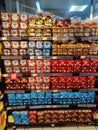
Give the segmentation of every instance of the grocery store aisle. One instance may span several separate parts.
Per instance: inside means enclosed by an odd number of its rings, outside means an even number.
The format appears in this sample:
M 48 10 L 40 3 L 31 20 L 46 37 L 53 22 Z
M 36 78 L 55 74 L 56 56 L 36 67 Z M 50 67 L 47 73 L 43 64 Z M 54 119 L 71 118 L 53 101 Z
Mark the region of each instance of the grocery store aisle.
M 51 127 L 37 128 L 18 128 L 15 130 L 98 130 L 98 127 L 96 126 L 97 127 L 93 126 L 68 126 L 64 127 Z M 14 130 L 12 128 L 8 128 L 10 129 L 6 129 L 9 130 Z

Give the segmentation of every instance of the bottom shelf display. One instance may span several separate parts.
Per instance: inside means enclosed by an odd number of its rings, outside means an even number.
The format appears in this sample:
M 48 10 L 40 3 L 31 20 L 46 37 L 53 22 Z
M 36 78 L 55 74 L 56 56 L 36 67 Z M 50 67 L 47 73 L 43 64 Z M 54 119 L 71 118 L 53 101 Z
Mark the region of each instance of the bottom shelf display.
M 54 124 L 65 123 L 69 122 L 84 123 L 88 123 L 93 121 L 93 114 L 92 110 L 88 109 L 87 110 L 85 109 L 81 109 L 77 110 L 52 110 L 36 111 L 13 111 L 11 116 L 10 114 L 8 117 L 8 123 L 23 125 L 27 125 L 31 124 L 33 125 L 40 124 L 38 125 L 47 124 Z

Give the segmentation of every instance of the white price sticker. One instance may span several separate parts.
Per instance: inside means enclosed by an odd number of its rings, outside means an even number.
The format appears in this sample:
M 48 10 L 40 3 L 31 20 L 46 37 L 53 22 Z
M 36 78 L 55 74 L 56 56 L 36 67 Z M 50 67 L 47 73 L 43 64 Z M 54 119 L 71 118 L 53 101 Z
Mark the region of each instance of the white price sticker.
M 3 74 L 2 77 L 8 77 L 10 75 L 7 74 Z
M 30 74 L 33 76 L 38 76 L 38 74 Z
M 48 38 L 47 37 L 43 37 L 43 40 L 48 40 Z
M 53 56 L 52 59 L 57 59 L 57 56 Z
M 30 59 L 34 59 L 34 56 L 30 56 Z
M 42 56 L 38 56 L 38 59 L 42 59 Z
M 2 37 L 2 40 L 7 40 L 7 37 Z
M 81 56 L 81 59 L 85 59 L 87 57 L 85 56 Z
M 53 37 L 53 41 L 54 39 L 56 42 L 57 38 L 58 37 Z

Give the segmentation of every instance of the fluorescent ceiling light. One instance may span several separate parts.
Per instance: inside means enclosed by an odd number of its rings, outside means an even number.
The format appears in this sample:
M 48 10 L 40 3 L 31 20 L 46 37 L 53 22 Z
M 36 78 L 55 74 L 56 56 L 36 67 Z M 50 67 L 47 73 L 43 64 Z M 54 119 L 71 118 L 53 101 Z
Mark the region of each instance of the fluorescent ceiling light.
M 84 11 L 87 7 L 89 5 L 74 5 L 72 6 L 71 7 L 69 11 L 71 12 L 74 11 Z
M 36 1 L 36 7 L 38 12 L 42 11 L 41 10 L 40 4 L 39 1 Z

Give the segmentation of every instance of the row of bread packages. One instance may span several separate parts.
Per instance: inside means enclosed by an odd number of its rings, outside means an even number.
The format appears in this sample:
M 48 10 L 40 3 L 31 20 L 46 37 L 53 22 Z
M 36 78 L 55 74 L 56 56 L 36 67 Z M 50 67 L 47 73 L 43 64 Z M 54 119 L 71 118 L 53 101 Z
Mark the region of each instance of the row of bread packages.
M 21 83 L 23 84 L 19 83 L 14 83 L 14 87 L 13 84 L 6 84 L 6 90 L 28 90 L 26 91 L 30 90 L 28 91 L 32 90 L 30 91 L 37 90 L 50 90 L 50 83 Z
M 13 84 L 18 83 L 22 83 L 20 84 L 25 83 L 50 83 L 51 79 L 51 77 L 21 77 L 17 78 L 14 82 L 13 80 L 12 82 L 10 78 L 6 78 L 5 81 L 6 84 L 12 84 L 15 83 Z
M 16 37 L 21 36 L 27 36 L 42 37 L 46 37 L 44 36 L 48 37 L 52 36 L 53 33 L 53 37 L 59 37 L 57 38 L 61 37 L 59 38 L 64 37 L 62 38 L 67 37 L 68 37 L 81 36 L 79 37 L 83 36 L 87 37 L 92 36 L 98 36 L 98 32 L 96 29 L 96 32 L 91 31 L 89 32 L 83 31 L 85 32 L 80 33 L 76 33 L 68 31 L 68 32 L 61 31 L 57 29 L 54 30 L 53 28 L 52 32 L 50 28 L 43 28 L 45 29 L 37 28 L 31 28 L 27 30 L 28 27 L 26 23 L 21 22 L 20 24 L 16 23 L 7 24 L 8 25 L 2 25 L 3 29 L 2 32 L 2 36 L 7 37 L 9 37 L 14 36 L 12 37 L 18 36 Z M 5 22 L 3 23 L 6 24 Z M 20 33 L 22 32 L 23 34 Z
M 30 66 L 28 67 L 32 66 L 36 66 L 37 68 L 37 66 L 42 67 L 47 66 L 51 66 L 51 60 L 45 59 L 47 60 L 43 59 L 45 60 L 4 60 L 4 65 L 7 66 L 26 66 L 24 67 Z
M 93 69 L 91 66 L 87 67 L 73 66 L 75 67 L 71 66 L 67 66 L 69 67 L 63 66 L 65 67 L 52 67 L 52 72 L 55 73 L 69 73 L 78 72 L 78 73 L 82 72 L 86 73 L 91 72 L 97 72 L 97 67 L 93 67 Z
M 89 60 L 91 59 L 86 59 L 84 60 L 51 60 L 52 72 L 56 72 L 54 73 L 59 72 L 64 72 L 62 73 L 69 72 L 67 73 L 72 72 L 96 72 L 97 70 L 98 64 L 98 60 L 94 59 Z
M 98 64 L 98 60 L 94 59 L 88 60 L 90 59 L 85 59 L 87 60 L 4 60 L 5 69 L 7 73 L 13 72 L 13 71 L 18 73 L 23 72 L 29 72 L 31 71 L 33 73 L 38 73 L 53 72 L 96 72 L 97 70 Z
M 28 41 L 30 42 L 26 41 L 19 41 L 21 42 L 17 41 L 10 41 L 12 42 L 8 41 L 3 41 L 5 42 L 2 42 L 4 48 L 9 48 L 7 49 L 14 48 L 19 49 L 20 48 L 25 49 L 30 48 L 34 49 L 32 48 L 43 49 L 50 49 L 52 45 L 52 42 L 48 41 Z
M 93 76 L 72 76 L 64 77 L 66 76 L 58 77 L 45 77 L 39 76 L 41 77 L 21 77 L 20 79 L 20 77 L 15 80 L 16 81 L 11 81 L 11 79 L 10 78 L 6 78 L 5 82 L 6 84 L 21 83 L 21 84 L 24 83 L 51 83 L 49 82 L 54 83 L 64 83 L 71 84 L 76 83 L 81 84 L 79 83 L 87 84 L 87 82 L 90 86 L 90 84 L 94 85 L 96 80 L 97 79 Z
M 50 89 L 50 81 L 52 84 L 51 88 L 54 89 L 62 89 L 77 88 L 94 88 L 95 82 L 97 81 L 95 77 L 93 76 L 70 76 L 66 77 L 62 76 L 64 77 L 28 77 L 30 78 L 26 77 L 18 78 L 15 80 L 13 81 L 9 79 L 11 78 L 6 78 L 5 82 L 6 84 L 6 89 L 18 89 L 20 90 L 24 88 L 34 90 L 43 90 Z M 14 82 L 14 87 L 13 85 Z
M 13 67 L 5 67 L 5 72 L 8 73 L 14 72 L 19 73 L 30 73 L 28 74 L 32 73 L 36 74 L 35 73 L 41 74 L 39 73 L 50 73 L 51 72 L 51 68 L 49 65 L 48 67 L 46 66 L 42 68 L 38 66 L 38 67 L 35 68 L 34 66 L 32 67 L 28 67 L 24 66 L 22 67 L 17 66 Z
M 75 29 L 71 28 L 73 29 L 69 28 L 67 28 L 63 29 L 65 28 L 53 27 L 52 29 L 53 37 L 59 37 L 57 38 L 61 37 L 59 38 L 64 37 L 62 38 L 67 37 L 71 37 L 78 36 L 82 37 L 85 36 L 83 37 L 94 36 L 98 36 L 98 28 L 94 29 L 96 30 L 94 32 L 91 28 L 88 32 L 88 28 L 86 31 L 86 29 L 82 29 L 82 31 L 78 30 L 80 31 L 76 31 L 77 29 L 78 28 Z
M 6 56 L 50 56 L 51 52 L 51 49 L 39 49 L 35 48 L 31 49 L 32 48 L 24 49 L 19 49 L 13 48 L 15 49 L 11 48 L 13 49 L 3 49 L 3 54 L 1 55 Z
M 64 44 L 64 43 L 60 45 L 58 41 L 56 43 L 55 41 L 53 45 L 52 43 L 52 55 L 87 55 L 91 54 L 89 55 L 93 54 L 97 55 L 98 53 L 98 45 L 95 43 L 87 44 L 89 43 L 81 43 L 73 44 L 75 43 Z
M 28 14 L 24 14 L 12 13 L 7 13 L 1 12 L 1 19 L 2 21 L 6 21 L 10 22 L 11 21 L 24 22 L 28 22 L 29 18 Z
M 51 80 L 52 85 L 52 89 L 72 89 L 87 88 L 94 88 L 95 82 L 97 81 L 95 77 L 93 76 L 70 76 L 66 77 L 65 76 L 61 77 L 52 77 Z
M 28 36 L 39 37 L 52 37 L 52 30 L 49 28 L 43 27 L 45 28 L 29 28 L 27 32 Z
M 91 66 L 94 67 L 92 66 L 97 67 L 98 65 L 98 60 L 96 59 L 87 59 L 77 60 L 73 60 L 69 59 L 71 60 L 60 59 L 62 60 L 54 59 L 50 61 L 52 62 L 51 63 L 53 67 L 57 67 L 68 66 L 72 66 L 70 67 L 74 66 L 78 66 L 87 67 Z
M 25 23 L 21 23 L 21 27 L 20 25 L 19 28 L 19 29 L 15 29 L 15 27 L 11 27 L 13 28 L 10 27 L 9 29 L 2 29 L 2 36 L 5 37 L 15 37 L 16 35 L 16 37 L 20 36 L 24 36 L 22 37 L 27 36 L 42 37 L 48 37 L 52 36 L 52 32 L 51 29 L 47 28 L 43 29 L 36 28 L 30 29 L 27 30 L 27 25 Z M 16 27 L 17 28 L 18 28 L 18 26 Z
M 24 41 L 19 42 L 17 41 L 8 42 L 10 41 L 4 41 L 3 44 L 3 49 L 4 47 L 3 51 L 7 49 L 13 48 L 14 49 L 25 49 L 29 48 L 30 55 L 33 55 L 33 49 L 51 49 L 51 45 L 52 47 L 52 55 L 83 55 L 94 54 L 98 54 L 98 45 L 95 43 L 88 44 L 86 43 L 80 43 L 74 44 L 70 43 L 68 44 L 64 43 L 60 45 L 59 46 L 59 42 L 57 41 L 52 44 L 52 42 L 48 41 L 28 41 L 30 42 Z
M 27 14 L 12 13 L 3 13 L 2 11 L 1 16 L 1 20 L 4 21 L 13 21 L 17 22 L 15 21 L 20 22 L 29 22 L 29 25 L 30 27 L 38 25 L 52 26 L 53 24 L 52 15 L 48 13 L 47 14 L 37 13 L 37 15 L 34 15 L 30 16 Z
M 60 60 L 54 59 L 56 60 L 51 59 L 53 60 L 47 59 L 43 59 L 45 60 L 40 59 L 42 60 L 34 59 L 36 60 L 4 60 L 4 65 L 7 66 L 20 66 L 18 65 L 23 66 L 42 66 L 40 67 L 45 66 L 49 66 L 58 67 L 62 67 L 66 66 L 69 67 L 78 66 L 82 67 L 80 66 L 85 67 L 90 67 L 88 66 L 97 67 L 98 65 L 98 60 L 96 59 L 90 59 L 76 60 L 63 60 L 65 59 Z
M 3 29 L 2 32 L 2 36 L 5 37 L 11 37 L 9 36 L 14 37 L 16 37 L 21 36 L 19 37 L 23 36 L 27 36 L 27 30 L 21 29 L 17 30 L 13 29 Z
M 14 93 L 7 94 L 8 98 L 8 100 L 11 100 L 18 99 L 16 100 L 21 99 L 25 100 L 36 99 L 50 99 L 48 98 L 53 99 L 51 98 L 56 99 L 78 99 L 87 98 L 85 99 L 93 98 L 91 99 L 95 98 L 96 94 L 94 91 L 84 92 L 66 92 L 60 91 L 62 92 L 55 92 L 57 93 L 53 92 L 38 92 L 26 93 L 22 94 L 24 93 L 19 94 L 21 93 L 12 94 Z
M 32 123 L 31 124 L 41 123 L 45 124 L 43 123 L 47 124 L 52 123 L 58 123 L 71 122 L 73 122 L 71 121 L 84 123 L 88 122 L 92 122 L 93 116 L 93 115 L 92 111 L 88 109 L 89 110 L 86 110 L 82 109 L 84 110 L 78 109 L 80 110 L 52 110 L 36 111 L 31 111 L 33 110 L 29 111 L 14 111 L 12 112 L 12 116 L 14 119 L 14 123 L 17 124 L 28 124 Z
M 59 92 L 55 93 L 51 92 L 31 92 L 33 93 L 18 94 L 20 93 L 15 94 L 9 93 L 11 94 L 7 94 L 8 98 L 8 102 L 10 106 L 16 105 L 14 106 L 21 105 L 19 106 L 24 105 L 42 105 L 42 104 L 44 105 L 49 104 L 47 105 L 52 104 L 50 105 L 56 104 L 60 104 L 62 105 L 67 104 L 71 105 L 69 104 L 91 104 L 95 102 L 95 96 L 96 96 L 95 92 Z
M 28 26 L 28 23 L 24 22 L 13 22 L 9 21 L 11 22 L 2 22 L 2 29 L 9 29 L 7 30 L 12 29 L 20 30 L 19 29 L 27 30 Z

